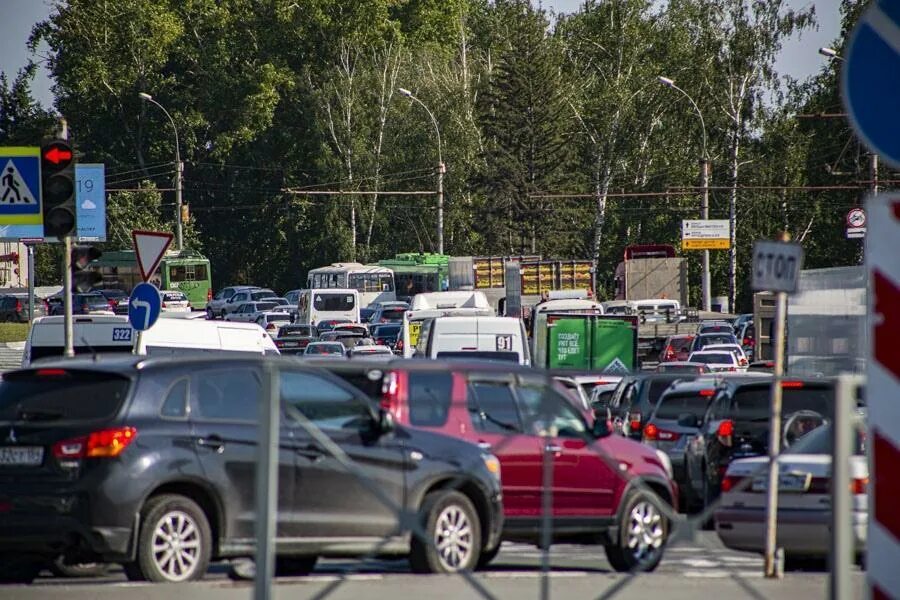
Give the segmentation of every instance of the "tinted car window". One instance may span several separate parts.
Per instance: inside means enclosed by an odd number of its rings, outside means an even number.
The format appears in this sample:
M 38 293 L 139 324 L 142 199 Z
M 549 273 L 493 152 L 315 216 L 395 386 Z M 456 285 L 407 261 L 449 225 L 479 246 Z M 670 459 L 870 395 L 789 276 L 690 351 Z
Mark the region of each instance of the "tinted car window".
M 687 413 L 693 415 L 699 419 L 704 415 L 708 406 L 710 398 L 709 396 L 703 396 L 696 393 L 692 394 L 668 394 L 662 397 L 659 402 L 655 414 L 655 418 L 676 420 L 682 415 Z
M 476 382 L 471 385 L 471 394 L 469 400 L 469 409 L 475 429 L 481 432 L 507 434 L 521 432 L 522 428 L 517 408 L 509 386 L 502 383 L 488 383 Z
M 434 373 L 410 372 L 408 376 L 409 380 L 409 417 L 411 425 L 436 427 L 444 425 L 448 418 L 452 394 L 452 375 L 446 372 Z
M 402 321 L 406 309 L 402 308 L 386 308 L 381 312 L 380 317 L 381 319 L 389 321 Z
M 783 387 L 782 414 L 785 418 L 798 411 L 814 411 L 829 419 L 833 413 L 834 389 L 816 386 L 812 387 L 807 386 L 800 388 Z M 766 387 L 752 387 L 739 388 L 734 395 L 733 406 L 734 419 L 745 421 L 768 421 L 770 413 L 770 388 Z
M 280 336 L 296 336 L 313 337 L 314 335 L 312 326 L 306 325 L 285 325 L 280 330 Z
M 698 347 L 715 344 L 736 344 L 737 342 L 736 337 L 732 334 L 704 334 L 697 339 Z
M 276 294 L 272 291 L 260 291 L 256 292 L 251 292 L 251 299 L 255 301 L 267 298 L 275 298 Z
M 734 360 L 734 356 L 730 353 L 711 353 L 709 354 L 694 354 L 691 358 L 691 362 L 698 362 L 706 364 L 711 364 L 713 363 L 720 364 L 724 363 L 729 364 L 733 364 Z
M 182 379 L 174 384 L 170 390 L 161 408 L 161 415 L 165 417 L 176 418 L 187 416 L 188 394 L 188 379 Z
M 327 355 L 332 354 L 343 355 L 345 350 L 342 344 L 335 343 L 330 344 L 310 344 L 305 350 L 305 354 L 318 354 Z
M 117 413 L 127 395 L 130 383 L 127 378 L 109 373 L 90 371 L 75 371 L 48 368 L 30 372 L 6 373 L 0 383 L 0 421 L 57 422 L 88 421 L 108 419 Z
M 195 377 L 196 409 L 193 413 L 195 417 L 203 419 L 223 420 L 258 421 L 258 401 L 260 394 L 260 383 L 254 372 L 248 369 L 232 369 L 228 370 L 206 372 Z
M 551 390 L 545 388 L 527 386 L 516 389 L 521 403 L 523 419 L 526 423 L 526 430 L 535 435 L 545 434 L 554 437 L 584 437 L 587 433 L 587 428 L 584 421 L 576 412 L 566 400 Z
M 373 333 L 373 337 L 395 337 L 398 335 L 401 326 L 398 324 L 387 324 L 385 325 L 380 325 L 375 327 Z
M 329 311 L 340 312 L 352 310 L 355 305 L 355 300 L 353 295 L 344 293 L 329 293 L 319 292 L 314 296 L 313 306 L 316 311 Z
M 286 408 L 288 418 L 296 423 L 303 422 L 296 413 L 300 413 L 313 424 L 322 429 L 356 429 L 371 420 L 371 414 L 368 408 L 349 392 L 331 382 L 309 374 L 303 373 L 281 372 L 280 377 L 281 396 Z

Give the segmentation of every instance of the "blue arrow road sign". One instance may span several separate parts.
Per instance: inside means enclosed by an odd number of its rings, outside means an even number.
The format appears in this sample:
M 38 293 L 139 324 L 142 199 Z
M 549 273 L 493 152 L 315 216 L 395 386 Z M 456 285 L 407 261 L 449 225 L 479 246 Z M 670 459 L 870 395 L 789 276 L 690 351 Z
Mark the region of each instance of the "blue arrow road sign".
M 0 147 L 0 225 L 42 225 L 40 177 L 40 147 Z
M 158 288 L 148 283 L 141 283 L 133 288 L 129 301 L 128 310 L 128 315 L 129 321 L 133 328 L 138 331 L 144 331 L 148 329 L 155 323 L 159 316 L 161 309 L 161 301 Z
M 850 39 L 842 70 L 842 95 L 851 122 L 860 138 L 887 162 L 895 167 L 900 167 L 900 112 L 897 107 L 900 96 L 900 0 L 877 0 L 863 14 Z

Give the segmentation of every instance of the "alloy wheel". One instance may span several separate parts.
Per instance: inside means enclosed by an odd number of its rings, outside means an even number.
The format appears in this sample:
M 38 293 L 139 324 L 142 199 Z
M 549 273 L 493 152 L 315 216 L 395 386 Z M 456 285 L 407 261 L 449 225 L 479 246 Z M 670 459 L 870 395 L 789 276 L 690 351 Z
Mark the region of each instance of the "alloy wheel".
M 664 542 L 665 530 L 662 516 L 658 508 L 653 503 L 642 501 L 634 505 L 629 514 L 627 526 L 626 544 L 637 563 L 646 563 L 652 561 L 661 550 Z
M 197 567 L 201 551 L 201 543 L 200 532 L 194 519 L 188 513 L 178 510 L 174 510 L 164 514 L 156 523 L 151 540 L 152 546 L 152 560 L 161 573 L 170 581 L 183 581 L 189 579 Z
M 442 565 L 449 570 L 460 570 L 467 565 L 472 552 L 473 536 L 472 527 L 464 510 L 453 503 L 442 511 L 435 522 L 434 541 Z

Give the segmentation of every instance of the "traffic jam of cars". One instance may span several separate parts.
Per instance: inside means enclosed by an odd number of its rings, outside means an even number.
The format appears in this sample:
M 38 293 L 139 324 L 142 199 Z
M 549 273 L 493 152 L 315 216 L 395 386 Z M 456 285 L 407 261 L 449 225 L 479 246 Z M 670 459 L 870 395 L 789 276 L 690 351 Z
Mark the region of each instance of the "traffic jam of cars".
M 665 299 L 643 305 L 597 302 L 586 289 L 542 294 L 513 317 L 479 290 L 422 290 L 402 297 L 379 275 L 380 287 L 348 284 L 347 272 L 326 284 L 313 272 L 306 288 L 284 292 L 247 285 L 223 287 L 200 307 L 179 290 L 160 290 L 160 320 L 137 337 L 121 312 L 129 294 L 107 290 L 75 295 L 75 358 L 63 359 L 62 321 L 53 298 L 33 322 L 20 369 L 3 373 L 0 391 L 0 582 L 29 583 L 48 569 L 58 577 L 101 576 L 117 564 L 131 581 L 177 582 L 203 579 L 210 565 L 252 558 L 255 548 L 257 447 L 264 372 L 275 372 L 281 416 L 277 461 L 276 576 L 309 575 L 320 559 L 369 555 L 406 557 L 413 573 L 451 573 L 487 568 L 504 543 L 602 545 L 609 566 L 620 572 L 651 572 L 660 564 L 675 526 L 692 514 L 711 509 L 710 522 L 724 546 L 747 552 L 764 552 L 771 362 L 758 360 L 752 315 L 700 319 Z M 836 390 L 831 379 L 788 377 L 782 380 L 784 430 L 779 535 L 788 560 L 824 560 L 829 551 L 830 424 Z M 864 437 L 857 438 L 853 464 L 855 555 L 864 560 L 868 476 Z M 23 300 L 3 297 L 0 306 L 13 321 Z M 652 349 L 640 348 L 639 331 L 654 330 Z M 610 330 L 627 342 L 611 354 Z M 335 447 L 360 470 L 349 469 L 337 458 Z M 415 514 L 415 527 L 402 519 Z

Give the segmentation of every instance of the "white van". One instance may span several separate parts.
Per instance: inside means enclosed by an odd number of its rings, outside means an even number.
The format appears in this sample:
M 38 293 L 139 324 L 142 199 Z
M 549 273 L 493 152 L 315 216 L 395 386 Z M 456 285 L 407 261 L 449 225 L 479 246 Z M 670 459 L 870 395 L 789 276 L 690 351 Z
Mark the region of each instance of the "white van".
M 532 353 L 534 364 L 541 365 L 547 365 L 547 313 L 558 313 L 601 315 L 605 314 L 602 305 L 594 300 L 584 299 L 563 299 L 551 300 L 536 304 L 532 311 L 531 335 Z
M 522 321 L 518 318 L 489 316 L 444 316 L 425 319 L 422 324 L 414 356 L 435 359 L 468 357 L 509 361 L 524 365 L 530 364 L 530 355 L 527 345 L 527 338 Z
M 165 314 L 148 330 L 140 336 L 140 345 L 135 349 L 138 337 L 125 316 L 89 315 L 73 317 L 74 347 L 76 354 L 92 354 L 128 353 L 134 351 L 141 355 L 167 355 L 218 352 L 244 352 L 258 355 L 279 354 L 276 346 L 264 330 L 254 323 L 239 323 L 211 321 L 171 313 L 171 317 Z M 64 318 L 60 316 L 35 318 L 26 341 L 22 364 L 23 368 L 42 358 L 62 356 L 64 347 Z
M 359 293 L 357 289 L 321 288 L 300 290 L 298 297 L 298 316 L 296 324 L 312 325 L 316 326 L 323 321 L 336 320 L 360 323 L 360 310 Z
M 401 330 L 400 339 L 402 343 L 402 355 L 406 358 L 412 357 L 418 343 L 420 329 L 423 321 L 430 318 L 449 316 L 496 316 L 495 311 L 484 293 L 480 291 L 446 291 L 416 294 L 411 300 L 410 307 L 404 314 Z

